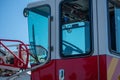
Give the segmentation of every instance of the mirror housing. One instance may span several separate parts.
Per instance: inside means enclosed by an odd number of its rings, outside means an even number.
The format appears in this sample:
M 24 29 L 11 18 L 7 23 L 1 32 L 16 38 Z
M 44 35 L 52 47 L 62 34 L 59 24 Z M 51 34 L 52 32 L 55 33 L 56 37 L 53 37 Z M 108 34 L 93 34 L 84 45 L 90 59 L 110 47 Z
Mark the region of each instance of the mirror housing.
M 24 17 L 28 17 L 29 13 L 28 7 L 27 9 L 26 7 L 23 11 L 23 13 Z

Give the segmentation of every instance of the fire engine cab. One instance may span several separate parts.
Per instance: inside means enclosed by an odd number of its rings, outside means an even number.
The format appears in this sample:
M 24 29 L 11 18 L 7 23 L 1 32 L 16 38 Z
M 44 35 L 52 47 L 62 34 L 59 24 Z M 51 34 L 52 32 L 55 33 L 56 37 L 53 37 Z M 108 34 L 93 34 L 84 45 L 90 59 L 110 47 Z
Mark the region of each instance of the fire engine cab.
M 27 51 L 25 52 L 30 54 L 32 57 L 30 55 L 30 60 L 26 59 L 28 61 L 30 61 L 31 69 L 31 80 L 120 80 L 120 0 L 42 0 L 40 1 L 34 2 L 27 5 L 23 12 L 24 16 L 28 19 L 29 41 L 30 44 L 28 53 Z M 26 65 L 21 67 L 22 68 L 26 68 Z M 19 61 L 23 62 L 20 59 Z
M 38 65 L 43 65 L 33 70 L 32 69 L 31 79 L 34 80 L 120 80 L 120 0 L 43 0 L 37 2 L 28 4 L 28 5 L 24 11 L 24 17 L 25 15 L 28 19 L 29 39 L 32 50 L 31 50 L 34 56 L 35 55 L 37 59 L 37 61 L 32 58 L 30 58 L 30 63 L 32 67 L 34 67 Z M 42 48 L 37 49 L 34 45 L 42 46 Z

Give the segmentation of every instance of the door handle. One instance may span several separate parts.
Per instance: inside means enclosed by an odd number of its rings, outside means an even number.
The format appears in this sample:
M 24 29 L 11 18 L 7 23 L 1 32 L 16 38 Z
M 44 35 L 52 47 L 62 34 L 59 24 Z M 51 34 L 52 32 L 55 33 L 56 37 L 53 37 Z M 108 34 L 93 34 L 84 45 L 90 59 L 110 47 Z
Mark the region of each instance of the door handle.
M 60 69 L 59 72 L 59 80 L 64 80 L 64 78 L 65 74 L 64 69 Z

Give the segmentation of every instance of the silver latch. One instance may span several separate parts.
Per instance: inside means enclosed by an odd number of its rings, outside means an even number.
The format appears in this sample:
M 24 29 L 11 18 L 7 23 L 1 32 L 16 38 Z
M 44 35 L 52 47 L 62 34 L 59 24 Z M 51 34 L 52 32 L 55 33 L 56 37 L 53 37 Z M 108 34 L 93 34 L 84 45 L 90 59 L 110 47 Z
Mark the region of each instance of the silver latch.
M 64 74 L 65 76 L 64 69 L 60 69 L 59 72 L 59 80 L 64 80 Z

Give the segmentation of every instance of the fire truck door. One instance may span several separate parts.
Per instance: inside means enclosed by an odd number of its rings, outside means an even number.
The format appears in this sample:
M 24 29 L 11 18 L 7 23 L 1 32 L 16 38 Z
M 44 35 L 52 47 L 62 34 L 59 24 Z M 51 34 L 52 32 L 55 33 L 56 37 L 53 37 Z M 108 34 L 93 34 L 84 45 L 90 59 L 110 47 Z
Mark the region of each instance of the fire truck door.
M 56 80 L 98 80 L 98 69 L 97 54 L 93 53 L 92 52 L 92 39 L 93 41 L 92 34 L 92 21 L 91 16 L 92 18 L 91 8 L 92 4 L 92 0 L 68 0 L 70 1 L 64 0 L 57 0 L 56 5 L 58 5 L 56 8 L 56 14 L 58 22 L 57 27 L 59 27 L 58 31 L 56 32 L 59 32 L 59 35 L 57 36 L 59 44 L 59 49 L 57 53 L 56 54 L 58 53 L 58 55 L 56 55 Z
M 51 55 L 55 55 L 54 49 L 53 51 L 51 48 L 51 46 L 54 47 L 54 43 L 52 42 L 54 38 L 53 39 L 54 34 L 55 24 L 55 0 L 43 0 L 33 3 L 29 4 L 27 8 L 29 10 L 28 19 L 29 38 L 30 43 L 31 47 L 29 48 L 31 48 L 31 52 L 36 58 L 36 59 L 35 61 L 32 57 L 30 60 L 32 61 L 30 62 L 32 67 L 38 66 L 41 65 L 43 65 L 36 69 L 35 68 L 32 72 L 32 80 L 55 80 L 55 61 L 52 59 L 55 57 Z

